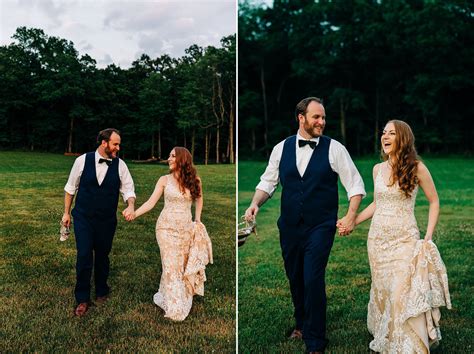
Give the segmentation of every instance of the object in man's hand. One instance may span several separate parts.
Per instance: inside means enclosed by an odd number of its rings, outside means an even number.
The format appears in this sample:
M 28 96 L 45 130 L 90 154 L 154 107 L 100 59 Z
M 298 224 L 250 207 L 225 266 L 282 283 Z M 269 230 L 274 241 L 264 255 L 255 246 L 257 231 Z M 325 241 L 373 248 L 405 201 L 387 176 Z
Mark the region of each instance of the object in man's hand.
M 257 235 L 256 226 L 256 220 L 247 221 L 243 215 L 242 217 L 240 217 L 244 220 L 242 222 L 238 224 L 238 245 L 239 247 L 243 245 L 246 241 L 248 236 L 252 233 L 256 233 L 254 234 Z
M 70 227 L 64 225 L 62 221 L 60 223 L 60 241 L 66 241 L 68 238 L 70 234 Z

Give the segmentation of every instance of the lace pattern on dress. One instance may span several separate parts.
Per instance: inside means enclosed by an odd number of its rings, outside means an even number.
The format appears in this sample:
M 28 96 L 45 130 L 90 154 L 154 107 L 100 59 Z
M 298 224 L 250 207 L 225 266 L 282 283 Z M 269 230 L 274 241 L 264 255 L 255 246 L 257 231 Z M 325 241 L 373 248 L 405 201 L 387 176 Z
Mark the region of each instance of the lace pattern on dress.
M 428 353 L 431 345 L 441 339 L 439 327 L 440 312 L 439 307 L 444 306 L 451 307 L 446 268 L 434 243 L 421 241 L 414 213 L 414 209 L 418 186 L 414 190 L 411 197 L 406 198 L 396 184 L 392 186 L 385 185 L 380 167 L 375 180 L 375 194 L 376 208 L 368 234 L 368 250 L 372 279 L 367 321 L 369 331 L 374 337 L 369 346 L 372 350 L 382 353 Z
M 157 241 L 160 249 L 162 264 L 162 273 L 158 292 L 153 296 L 154 303 L 163 309 L 166 317 L 176 321 L 183 321 L 188 315 L 192 306 L 193 294 L 204 295 L 205 267 L 208 263 L 212 263 L 212 245 L 204 225 L 193 223 L 191 211 L 192 199 L 188 190 L 183 194 L 179 189 L 172 176 L 168 175 L 164 193 L 164 207 L 157 221 L 156 230 Z

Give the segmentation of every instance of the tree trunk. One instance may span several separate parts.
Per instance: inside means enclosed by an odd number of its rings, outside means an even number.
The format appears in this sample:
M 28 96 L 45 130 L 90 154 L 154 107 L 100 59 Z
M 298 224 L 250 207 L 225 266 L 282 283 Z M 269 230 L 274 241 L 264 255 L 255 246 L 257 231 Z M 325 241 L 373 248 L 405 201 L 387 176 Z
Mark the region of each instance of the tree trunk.
M 280 120 L 281 104 L 281 100 L 286 82 L 288 78 L 288 75 L 281 80 L 278 91 L 276 99 L 277 104 L 276 109 L 277 119 Z
M 254 152 L 256 151 L 256 139 L 255 128 L 252 128 L 251 131 L 251 151 Z
M 73 133 L 74 123 L 74 119 L 72 116 L 70 119 L 70 125 L 68 141 L 68 147 L 67 151 L 68 153 L 72 153 L 72 145 Z
M 194 160 L 195 144 L 195 129 L 192 130 L 191 145 L 191 155 L 193 158 Z
M 268 157 L 269 152 L 268 147 L 268 113 L 267 109 L 266 90 L 264 73 L 264 69 L 263 64 L 261 66 L 260 79 L 262 90 L 263 105 L 264 115 L 264 141 L 265 149 L 267 157 Z
M 427 127 L 427 116 L 424 109 L 423 109 L 422 113 L 423 121 L 424 126 Z M 429 154 L 430 152 L 430 145 L 429 143 L 425 143 L 425 152 Z
M 209 147 L 209 132 L 207 128 L 206 127 L 205 134 L 205 157 L 204 159 L 205 165 L 208 165 Z
M 342 97 L 340 97 L 340 125 L 342 140 L 343 145 L 346 145 L 346 119 L 344 103 L 344 98 Z
M 155 156 L 155 134 L 156 133 L 152 132 L 151 137 L 151 158 L 154 158 Z
M 216 129 L 217 127 L 216 136 L 216 163 L 220 163 L 220 152 L 219 148 L 220 142 L 220 127 L 224 121 L 225 113 L 225 107 L 222 92 L 222 85 L 220 79 L 220 75 L 215 71 L 215 79 L 213 85 L 213 92 L 212 103 L 213 112 L 216 118 Z M 216 105 L 216 100 L 218 99 L 217 108 Z
M 158 130 L 158 142 L 157 146 L 158 150 L 158 158 L 161 159 L 162 155 L 161 137 L 161 130 L 162 129 Z
M 217 126 L 216 135 L 216 164 L 219 164 L 220 162 L 220 155 L 219 157 L 220 152 L 219 148 L 220 140 L 220 126 Z
M 184 128 L 183 131 L 183 145 L 186 149 L 187 144 L 186 137 L 186 132 Z
M 231 94 L 230 104 L 229 115 L 229 162 L 234 165 L 234 119 L 235 121 L 234 114 L 234 107 L 235 91 L 235 87 L 236 86 L 232 85 Z

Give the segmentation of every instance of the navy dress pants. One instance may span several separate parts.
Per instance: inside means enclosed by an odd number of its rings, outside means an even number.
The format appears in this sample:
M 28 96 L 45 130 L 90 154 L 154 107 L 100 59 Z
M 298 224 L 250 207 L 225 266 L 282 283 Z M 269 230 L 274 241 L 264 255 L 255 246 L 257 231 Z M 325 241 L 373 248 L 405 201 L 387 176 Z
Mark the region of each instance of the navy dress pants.
M 287 276 L 289 280 L 290 288 L 295 311 L 296 328 L 303 331 L 303 339 L 308 351 L 324 351 L 327 344 L 326 333 L 326 306 L 325 271 L 331 249 L 333 244 L 336 227 L 336 219 L 331 219 L 324 223 L 311 227 L 301 223 L 297 226 L 286 229 L 283 225 L 280 225 L 280 242 Z
M 98 297 L 107 295 L 110 289 L 107 283 L 109 272 L 109 254 L 111 250 L 113 238 L 115 233 L 117 222 L 116 217 L 105 219 L 75 215 L 74 220 L 74 228 L 77 252 L 75 297 L 77 303 L 90 302 L 91 283 L 90 282 L 93 268 L 94 270 L 94 275 L 96 295 Z

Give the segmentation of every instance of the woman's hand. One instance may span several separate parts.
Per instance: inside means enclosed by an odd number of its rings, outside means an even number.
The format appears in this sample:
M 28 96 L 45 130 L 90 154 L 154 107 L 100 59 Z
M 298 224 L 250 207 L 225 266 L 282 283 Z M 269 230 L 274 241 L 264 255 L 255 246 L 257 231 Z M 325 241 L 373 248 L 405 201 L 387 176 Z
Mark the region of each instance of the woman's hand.
M 136 214 L 135 212 L 131 212 L 126 215 L 124 215 L 124 216 L 127 222 L 128 220 L 129 222 L 134 220 L 136 218 Z
M 430 235 L 426 234 L 424 238 L 425 241 L 432 241 L 432 235 Z

